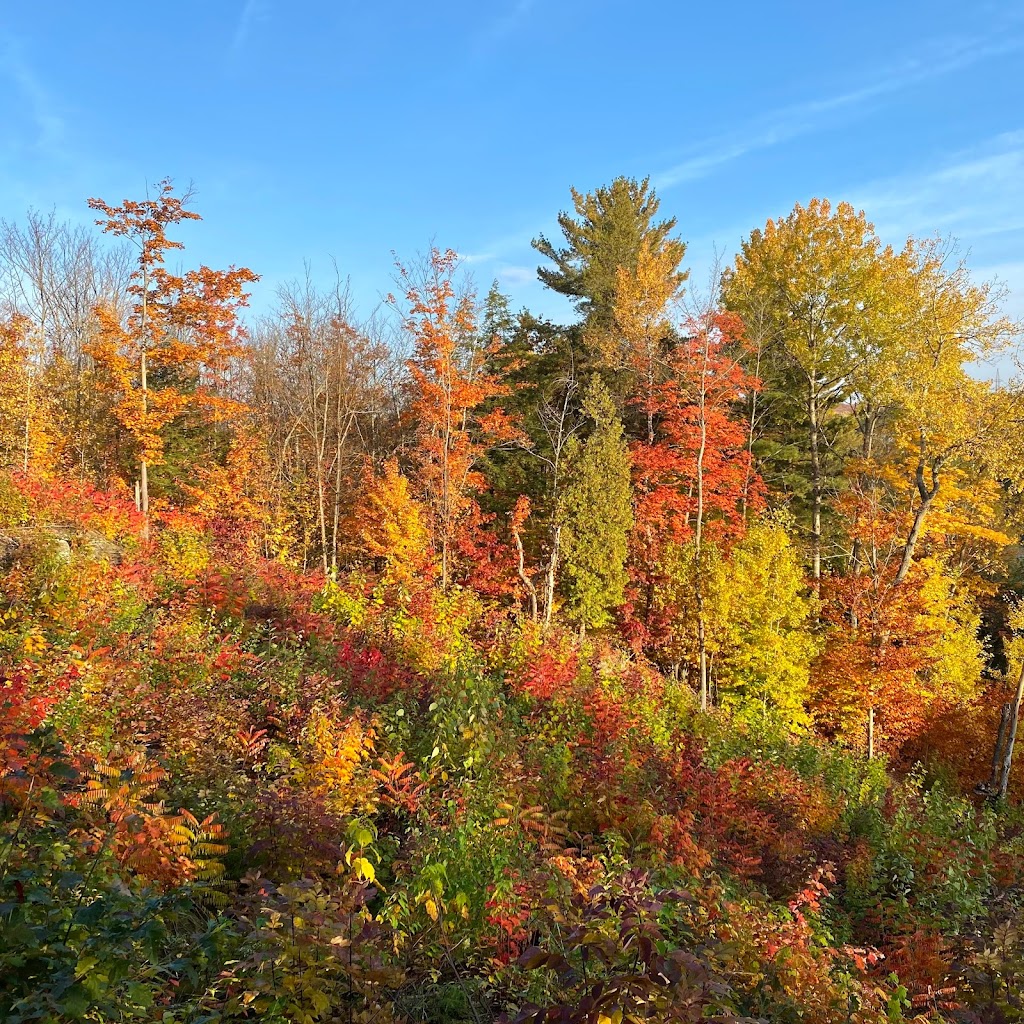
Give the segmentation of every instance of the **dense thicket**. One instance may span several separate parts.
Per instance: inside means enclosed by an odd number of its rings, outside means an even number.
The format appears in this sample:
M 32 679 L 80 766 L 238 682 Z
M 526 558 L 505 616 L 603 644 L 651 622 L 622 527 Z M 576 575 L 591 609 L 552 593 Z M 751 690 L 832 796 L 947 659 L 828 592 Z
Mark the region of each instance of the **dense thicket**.
M 481 302 L 448 250 L 397 267 L 388 310 L 361 321 L 345 288 L 302 281 L 283 288 L 271 313 L 245 321 L 248 268 L 168 270 L 166 253 L 188 267 L 189 199 L 163 181 L 154 200 L 88 203 L 101 216 L 95 233 L 36 214 L 0 228 L 0 1012 L 3 1020 L 304 1021 L 884 1021 L 915 1013 L 984 1021 L 1019 1019 L 1024 948 L 1018 936 L 1021 794 L 1013 753 L 1024 681 L 1019 595 L 1024 384 L 991 370 L 1014 357 L 1019 328 L 1002 313 L 999 287 L 974 281 L 952 245 L 929 239 L 886 246 L 861 211 L 816 200 L 752 232 L 707 297 L 686 290 L 685 245 L 648 182 L 618 179 L 558 217 L 565 245 L 538 238 L 541 281 L 575 300 L 579 319 L 559 325 L 513 309 L 496 284 Z

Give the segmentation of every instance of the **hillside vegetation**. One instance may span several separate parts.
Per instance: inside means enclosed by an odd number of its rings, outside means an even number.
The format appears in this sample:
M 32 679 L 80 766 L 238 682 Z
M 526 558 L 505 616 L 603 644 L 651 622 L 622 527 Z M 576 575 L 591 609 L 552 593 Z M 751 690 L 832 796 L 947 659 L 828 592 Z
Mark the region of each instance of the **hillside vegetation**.
M 542 282 L 573 300 L 579 315 L 568 325 L 513 311 L 496 284 L 480 302 L 448 251 L 398 265 L 390 310 L 360 322 L 343 287 L 287 286 L 273 312 L 242 322 L 251 270 L 169 270 L 193 212 L 168 181 L 147 201 L 91 202 L 101 233 L 33 215 L 0 231 L 0 1020 L 14 1022 L 566 1022 L 887 1022 L 914 1016 L 996 1024 L 1023 1016 L 1024 780 L 1012 758 L 1024 678 L 1020 566 L 1023 388 L 986 379 L 986 360 L 1012 356 L 1019 328 L 1003 315 L 998 287 L 974 282 L 951 246 L 929 240 L 885 247 L 861 212 L 817 200 L 754 232 L 702 296 L 684 272 L 685 247 L 647 182 L 618 179 L 560 215 L 561 245 L 539 237 Z

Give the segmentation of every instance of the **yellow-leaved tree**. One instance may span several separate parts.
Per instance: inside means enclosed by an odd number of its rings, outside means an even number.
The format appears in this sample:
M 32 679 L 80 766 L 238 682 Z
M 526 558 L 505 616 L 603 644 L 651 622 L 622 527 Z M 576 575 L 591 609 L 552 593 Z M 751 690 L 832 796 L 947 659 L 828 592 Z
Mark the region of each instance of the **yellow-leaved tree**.
M 775 721 L 795 731 L 809 724 L 807 709 L 811 667 L 820 647 L 811 625 L 813 610 L 799 553 L 791 539 L 789 518 L 779 514 L 752 521 L 743 537 L 724 551 L 717 545 L 706 545 L 701 555 L 702 600 L 698 603 L 693 581 L 696 553 L 694 543 L 666 543 L 657 570 L 660 582 L 652 597 L 652 616 L 663 622 L 663 652 L 674 667 L 697 664 L 702 625 L 710 676 L 722 705 L 737 711 L 743 718 Z
M 429 583 L 434 571 L 429 532 L 423 507 L 413 495 L 409 481 L 399 470 L 396 459 L 386 461 L 381 474 L 368 473 L 364 491 L 356 511 L 355 526 L 362 552 L 382 563 L 381 583 L 407 594 L 419 583 Z
M 25 316 L 15 313 L 0 319 L 0 466 L 40 474 L 51 468 L 52 456 L 57 440 L 54 434 L 52 420 L 47 411 L 48 396 L 39 377 L 40 369 L 34 348 L 32 324 Z
M 841 404 L 849 397 L 857 367 L 878 354 L 880 344 L 892 337 L 889 284 L 905 275 L 899 258 L 891 248 L 883 246 L 864 213 L 843 202 L 833 208 L 829 201 L 814 199 L 805 207 L 798 204 L 786 219 L 769 220 L 763 230 L 753 230 L 723 281 L 724 303 L 765 336 L 779 376 L 772 389 L 790 393 L 788 415 L 805 432 L 811 576 L 818 591 L 822 573 L 823 545 L 822 522 L 828 483 L 825 461 L 833 444 L 829 425 Z
M 906 580 L 928 516 L 943 488 L 953 482 L 955 466 L 968 467 L 999 479 L 1016 460 L 1020 433 L 1007 428 L 1019 418 L 1024 402 L 1024 390 L 1017 384 L 1005 388 L 971 375 L 967 367 L 994 355 L 1007 345 L 1018 328 L 1000 309 L 1001 291 L 988 284 L 974 284 L 963 260 L 951 261 L 951 253 L 940 242 L 908 243 L 908 251 L 915 261 L 913 301 L 903 330 L 899 373 L 893 397 L 896 408 L 896 445 L 911 461 L 914 493 L 896 583 Z
M 671 317 L 682 286 L 678 269 L 678 253 L 667 247 L 655 248 L 646 236 L 639 244 L 635 268 L 617 267 L 617 285 L 613 309 L 613 329 L 602 331 L 595 345 L 605 363 L 612 368 L 629 370 L 637 382 L 632 390 L 646 418 L 647 443 L 653 445 L 655 438 L 656 391 L 665 374 L 665 358 L 673 331 Z
M 786 517 L 766 518 L 753 522 L 740 542 L 732 550 L 726 571 L 728 591 L 728 619 L 722 632 L 720 663 L 715 676 L 723 705 L 735 707 L 744 716 L 774 717 L 791 729 L 802 728 L 809 723 L 806 705 L 809 693 L 811 665 L 818 651 L 818 641 L 811 627 L 813 604 L 808 596 L 799 555 L 793 544 Z

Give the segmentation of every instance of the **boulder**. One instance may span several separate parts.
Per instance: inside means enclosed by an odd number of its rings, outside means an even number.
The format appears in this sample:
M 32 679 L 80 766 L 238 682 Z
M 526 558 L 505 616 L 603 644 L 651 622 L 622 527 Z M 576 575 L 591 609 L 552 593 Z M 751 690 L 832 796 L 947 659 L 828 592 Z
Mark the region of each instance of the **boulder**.
M 82 550 L 92 559 L 98 561 L 106 561 L 112 565 L 120 565 L 123 559 L 123 550 L 121 546 L 96 531 L 87 530 L 82 533 L 81 544 Z
M 41 541 L 45 542 L 58 562 L 64 564 L 69 563 L 76 553 L 90 560 L 107 562 L 113 565 L 120 565 L 123 559 L 123 548 L 95 530 L 83 530 L 72 524 L 49 524 L 44 526 L 10 529 L 0 535 L 0 571 L 7 571 L 31 548 Z
M 17 558 L 17 553 L 22 544 L 18 538 L 9 534 L 0 534 L 0 570 L 5 572 L 13 566 Z

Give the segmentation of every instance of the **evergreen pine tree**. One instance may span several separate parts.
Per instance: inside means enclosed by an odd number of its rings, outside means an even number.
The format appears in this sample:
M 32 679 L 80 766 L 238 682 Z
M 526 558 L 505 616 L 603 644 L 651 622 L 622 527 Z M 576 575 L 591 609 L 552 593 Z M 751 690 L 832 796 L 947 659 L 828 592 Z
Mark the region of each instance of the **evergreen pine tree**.
M 610 185 L 586 194 L 571 190 L 575 210 L 580 219 L 576 219 L 566 212 L 559 213 L 558 223 L 567 244 L 565 248 L 556 248 L 543 234 L 532 242 L 534 248 L 554 263 L 554 267 L 538 267 L 538 276 L 544 284 L 573 300 L 591 328 L 600 330 L 612 327 L 620 267 L 631 273 L 636 270 L 638 254 L 644 245 L 655 258 L 666 254 L 673 270 L 673 283 L 676 289 L 685 280 L 687 273 L 678 269 L 685 253 L 685 243 L 669 236 L 676 224 L 675 218 L 655 221 L 660 202 L 646 178 L 642 182 L 619 176 Z

